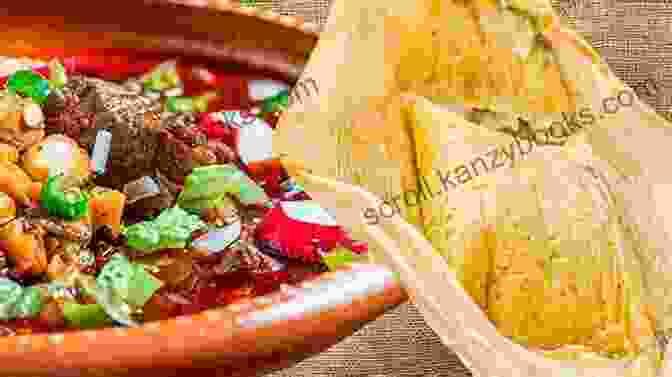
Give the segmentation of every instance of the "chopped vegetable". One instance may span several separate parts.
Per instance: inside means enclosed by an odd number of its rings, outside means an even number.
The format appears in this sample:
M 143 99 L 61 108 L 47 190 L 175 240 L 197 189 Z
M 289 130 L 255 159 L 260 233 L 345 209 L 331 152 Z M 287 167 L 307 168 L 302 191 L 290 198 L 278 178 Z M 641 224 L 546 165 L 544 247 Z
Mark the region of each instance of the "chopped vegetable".
M 234 136 L 232 128 L 230 127 L 219 113 L 208 113 L 200 118 L 199 124 L 199 128 L 207 137 L 209 141 L 220 140 L 229 141 L 233 142 Z
M 0 228 L 0 244 L 7 252 L 10 259 L 14 262 L 16 271 L 21 274 L 39 275 L 45 272 L 47 268 L 47 259 L 44 241 L 41 234 L 36 232 L 29 232 L 25 230 L 23 222 L 17 219 Z
M 176 113 L 187 112 L 195 112 L 194 99 L 190 97 L 171 97 L 166 100 L 166 111 Z
M 209 92 L 205 94 L 197 97 L 179 97 L 177 96 L 166 98 L 166 111 L 176 113 L 195 112 L 206 112 L 208 109 L 210 101 L 217 96 L 217 92 Z
M 116 322 L 126 326 L 137 326 L 138 324 L 132 317 L 133 310 L 129 304 L 125 302 L 115 290 L 98 286 L 94 279 L 94 284 L 89 290 L 95 298 L 97 303 L 102 306 L 107 315 Z
M 115 237 L 119 235 L 121 231 L 121 226 L 123 213 L 126 197 L 123 193 L 115 190 L 109 190 L 94 196 L 90 201 L 90 206 L 92 218 L 92 222 L 96 227 L 101 226 L 108 226 Z
M 39 129 L 44 128 L 45 117 L 41 108 L 38 104 L 31 102 L 24 106 L 22 114 L 24 123 L 28 128 L 33 128 Z
M 105 310 L 101 304 L 79 304 L 75 302 L 65 301 L 63 304 L 63 313 L 67 321 L 75 328 L 87 329 L 99 327 L 110 322 Z
M 116 292 L 122 300 L 135 307 L 142 307 L 163 284 L 162 282 L 146 271 L 142 265 L 132 263 L 124 256 L 120 254 L 116 254 L 105 266 L 96 280 L 98 286 L 105 289 L 110 289 Z
M 179 86 L 180 80 L 177 70 L 177 63 L 171 60 L 161 64 L 156 67 L 144 77 L 143 84 L 146 89 L 154 91 L 161 91 L 173 88 Z
M 161 97 L 161 93 L 159 92 L 148 89 L 143 92 L 143 96 L 147 97 L 153 100 L 159 100 Z
M 211 209 L 217 209 L 226 206 L 228 199 L 224 193 L 223 195 L 209 198 L 205 197 L 203 198 L 190 200 L 186 201 L 184 200 L 180 201 L 178 197 L 178 205 L 186 210 L 190 212 L 197 213 L 203 213 L 203 211 Z
M 40 289 L 33 287 L 25 287 L 22 293 L 14 308 L 14 315 L 19 318 L 29 318 L 38 315 L 42 309 L 44 302 L 44 298 Z
M 218 92 L 208 92 L 193 99 L 194 112 L 207 112 L 209 108 L 210 102 L 218 96 Z
M 30 199 L 36 202 L 39 202 L 40 200 L 43 184 L 40 182 L 33 182 L 30 184 L 29 197 Z
M 66 285 L 65 283 L 57 281 L 47 284 L 39 285 L 39 287 L 42 287 L 47 297 L 60 301 L 67 300 L 71 301 L 76 300 L 77 293 L 77 289 L 72 285 Z
M 0 129 L 13 132 L 14 133 L 20 132 L 22 116 L 22 111 L 18 110 L 0 113 Z
M 30 204 L 30 186 L 32 182 L 30 178 L 23 170 L 13 163 L 0 161 L 0 192 L 3 192 L 14 198 L 19 203 L 25 205 Z
M 224 165 L 214 165 L 195 168 L 192 172 L 186 179 L 184 188 L 178 198 L 178 205 L 183 208 L 190 210 L 195 210 L 199 211 L 205 208 L 204 205 L 214 205 L 220 201 L 223 196 L 230 194 L 237 198 L 244 205 L 252 205 L 269 206 L 270 201 L 263 189 L 254 182 L 243 172 L 233 165 L 228 164 Z
M 277 94 L 271 97 L 266 98 L 262 102 L 262 113 L 269 113 L 282 112 L 286 110 L 289 105 L 289 90 L 282 90 Z
M 190 214 L 178 207 L 173 207 L 163 211 L 156 219 L 135 224 L 124 229 L 123 233 L 127 239 L 128 245 L 135 249 L 144 253 L 149 253 L 163 249 L 178 248 L 184 248 L 194 231 L 208 227 L 196 216 Z
M 294 219 L 288 216 L 284 209 L 284 201 L 267 212 L 255 229 L 255 237 L 258 242 L 269 244 L 280 254 L 289 258 L 302 260 L 309 263 L 321 261 L 321 253 L 328 252 L 339 246 L 345 247 L 361 255 L 367 251 L 365 245 L 361 244 L 350 239 L 344 229 L 339 226 L 323 225 L 319 223 L 307 222 L 305 218 L 301 220 Z
M 0 319 L 6 320 L 15 318 L 14 308 L 23 293 L 23 288 L 18 283 L 6 278 L 0 278 Z
M 23 99 L 11 91 L 5 90 L 0 90 L 0 128 L 18 130 L 20 121 L 21 120 L 20 115 L 23 104 Z
M 67 220 L 76 220 L 87 214 L 89 206 L 89 199 L 80 191 L 74 188 L 64 192 L 64 175 L 50 177 L 44 186 L 41 193 L 41 204 L 48 212 L 51 216 L 55 216 L 63 218 Z
M 29 318 L 37 316 L 40 312 L 44 303 L 44 298 L 40 289 L 35 287 L 29 287 L 25 288 L 10 279 L 4 278 L 0 278 L 0 319 L 7 320 L 18 318 Z
M 323 262 L 327 265 L 330 270 L 335 270 L 340 267 L 348 265 L 362 260 L 362 257 L 347 249 L 342 247 L 338 247 L 322 257 Z
M 178 207 L 174 207 L 165 210 L 152 222 L 161 234 L 161 243 L 178 248 L 185 247 L 184 243 L 191 238 L 191 234 L 195 231 L 201 229 L 206 228 L 206 224 L 196 216 L 190 214 Z
M 225 227 L 213 230 L 200 237 L 192 242 L 192 248 L 203 250 L 210 254 L 213 254 L 224 250 L 240 238 L 242 227 L 239 221 Z
M 61 63 L 61 62 L 56 59 L 50 61 L 48 65 L 49 67 L 49 81 L 53 89 L 54 88 L 61 88 L 67 84 L 68 79 L 66 73 L 65 67 Z
M 161 237 L 159 231 L 149 222 L 141 222 L 121 230 L 128 241 L 128 245 L 137 250 L 141 250 L 145 252 L 151 252 L 159 249 L 161 244 Z
M 15 72 L 8 78 L 7 85 L 8 90 L 29 98 L 40 104 L 45 102 L 48 96 L 51 91 L 49 83 L 46 79 L 31 70 L 20 70 Z
M 80 147 L 76 141 L 69 137 L 59 134 L 53 134 L 31 147 L 24 155 L 22 159 L 22 164 L 27 173 L 34 179 L 41 182 L 46 182 L 51 176 L 63 174 L 77 182 L 84 182 L 91 176 L 90 161 L 88 154 L 84 149 Z
M 6 224 L 8 222 L 12 220 L 16 217 L 16 205 L 13 199 L 6 194 L 0 191 L 0 225 Z
M 15 163 L 19 160 L 19 153 L 17 148 L 11 145 L 4 143 L 0 143 L 0 162 L 4 162 Z

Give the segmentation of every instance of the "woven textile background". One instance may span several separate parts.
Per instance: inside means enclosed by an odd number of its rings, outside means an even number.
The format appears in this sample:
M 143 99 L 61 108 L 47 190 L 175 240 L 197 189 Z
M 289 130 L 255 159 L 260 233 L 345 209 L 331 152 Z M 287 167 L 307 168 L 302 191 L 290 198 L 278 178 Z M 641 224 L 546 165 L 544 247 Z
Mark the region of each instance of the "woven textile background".
M 617 75 L 635 89 L 639 96 L 663 114 L 672 106 L 672 3 L 665 0 L 651 1 L 613 0 L 555 0 L 554 4 L 557 10 L 574 29 L 578 31 L 600 52 Z M 469 376 L 469 372 L 451 351 L 442 345 L 435 333 L 428 327 L 415 307 L 409 302 L 386 314 L 328 351 L 305 361 L 292 368 L 270 374 L 266 377 L 379 377 L 410 377 Z M 284 15 L 298 15 L 309 21 L 323 24 L 328 16 L 329 0 L 257 0 L 256 6 L 273 10 Z M 339 0 L 344 1 L 366 1 L 362 0 Z
M 584 36 L 600 53 L 607 61 L 615 73 L 635 90 L 639 96 L 664 115 L 672 105 L 672 58 L 672 4 L 666 0 L 647 1 L 625 0 L 554 0 L 555 7 L 570 25 Z M 267 375 L 267 377 L 383 377 L 410 377 L 469 376 L 469 372 L 451 351 L 442 345 L 438 337 L 425 323 L 413 304 L 404 304 L 365 327 L 357 333 L 323 353 L 288 369 Z M 286 15 L 300 16 L 309 21 L 322 25 L 328 16 L 330 0 L 256 0 L 255 6 Z M 335 0 L 340 1 L 366 1 L 362 0 Z
M 672 21 L 672 4 L 666 1 L 554 0 L 557 11 L 598 50 L 618 76 L 635 89 L 639 96 L 663 114 L 672 106 Z M 362 377 L 366 376 L 409 377 L 468 376 L 469 372 L 460 362 L 455 355 L 442 345 L 438 337 L 425 323 L 413 304 L 404 304 L 365 327 L 353 336 L 334 346 L 330 350 L 288 369 L 268 375 L 268 377 Z M 301 16 L 312 22 L 323 24 L 328 16 L 329 0 L 258 0 L 257 5 L 283 14 Z M 339 0 L 344 1 L 363 1 L 359 0 Z

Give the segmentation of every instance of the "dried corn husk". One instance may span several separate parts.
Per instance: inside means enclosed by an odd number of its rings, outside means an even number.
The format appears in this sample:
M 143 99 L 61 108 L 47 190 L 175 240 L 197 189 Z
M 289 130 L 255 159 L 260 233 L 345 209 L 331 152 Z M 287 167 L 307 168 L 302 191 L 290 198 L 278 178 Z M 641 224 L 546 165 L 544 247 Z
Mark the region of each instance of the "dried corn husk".
M 661 335 L 671 328 L 672 258 L 664 251 L 670 244 L 670 176 L 659 156 L 672 141 L 671 126 L 631 94 L 632 103 L 613 113 L 603 113 L 603 100 L 629 91 L 580 37 L 560 24 L 547 0 L 499 2 L 488 0 L 405 2 L 374 0 L 365 3 L 336 2 L 324 33 L 302 77 L 316 82 L 320 93 L 290 108 L 279 124 L 273 149 L 293 163 L 305 189 L 321 204 L 335 213 L 338 222 L 349 225 L 354 236 L 371 242 L 374 259 L 396 269 L 431 326 L 477 376 L 662 376 L 672 370 Z M 549 136 L 543 146 L 516 139 L 501 129 L 516 130 L 522 118 L 534 133 L 543 133 L 565 113 L 578 114 L 592 108 L 593 122 L 563 137 Z M 474 173 L 474 167 L 493 150 L 499 150 L 501 166 Z M 400 206 L 393 216 L 379 216 L 372 225 L 370 214 L 395 201 Z M 455 185 L 442 182 L 437 173 L 454 172 Z M 417 195 L 415 204 L 400 198 L 412 189 Z M 434 198 L 419 199 L 423 186 Z

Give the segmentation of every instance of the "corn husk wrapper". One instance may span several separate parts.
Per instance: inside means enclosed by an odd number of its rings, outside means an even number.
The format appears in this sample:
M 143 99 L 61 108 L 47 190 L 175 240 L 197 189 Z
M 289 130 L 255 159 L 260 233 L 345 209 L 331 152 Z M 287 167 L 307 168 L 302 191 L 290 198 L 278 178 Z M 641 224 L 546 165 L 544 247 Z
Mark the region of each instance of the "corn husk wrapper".
M 351 229 L 353 236 L 370 242 L 374 259 L 396 270 L 430 325 L 477 376 L 662 376 L 672 372 L 663 335 L 670 329 L 672 259 L 669 255 L 670 179 L 660 155 L 672 141 L 671 128 L 619 81 L 586 42 L 559 23 L 548 2 L 440 1 L 372 1 L 364 3 L 336 1 L 325 31 L 302 77 L 316 82 L 320 93 L 293 105 L 282 118 L 273 147 L 295 165 L 295 173 L 309 193 Z M 517 130 L 520 118 L 541 134 L 563 119 L 562 114 L 594 114 L 593 121 L 537 144 L 511 136 L 502 129 Z M 363 213 L 380 212 L 381 203 L 398 209 L 398 216 L 379 216 L 374 223 Z M 620 98 L 625 104 L 612 113 L 614 101 L 606 98 Z

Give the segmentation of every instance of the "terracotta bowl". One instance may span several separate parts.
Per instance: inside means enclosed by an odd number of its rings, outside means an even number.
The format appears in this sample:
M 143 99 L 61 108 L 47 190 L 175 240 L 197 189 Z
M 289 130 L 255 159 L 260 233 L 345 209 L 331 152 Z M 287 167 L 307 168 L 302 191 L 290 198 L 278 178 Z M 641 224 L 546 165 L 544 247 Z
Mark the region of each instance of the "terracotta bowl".
M 147 324 L 138 328 L 115 328 L 59 334 L 23 336 L 0 338 L 0 374 L 7 376 L 186 376 L 193 371 L 199 376 L 244 376 L 288 366 L 337 342 L 387 310 L 404 301 L 407 297 L 390 271 L 371 265 L 356 265 L 344 270 L 323 274 L 319 278 L 243 304 L 208 311 L 197 315 Z M 292 82 L 297 79 L 317 39 L 313 26 L 291 18 L 224 5 L 217 10 L 134 0 L 97 1 L 73 0 L 34 2 L 22 0 L 3 0 L 0 15 L 3 31 L 0 35 L 0 55 L 46 58 L 77 55 L 92 48 L 113 60 L 118 51 L 130 51 L 138 55 L 176 55 L 267 74 Z

